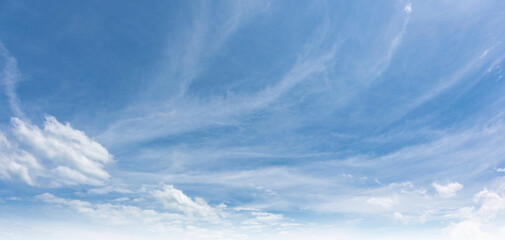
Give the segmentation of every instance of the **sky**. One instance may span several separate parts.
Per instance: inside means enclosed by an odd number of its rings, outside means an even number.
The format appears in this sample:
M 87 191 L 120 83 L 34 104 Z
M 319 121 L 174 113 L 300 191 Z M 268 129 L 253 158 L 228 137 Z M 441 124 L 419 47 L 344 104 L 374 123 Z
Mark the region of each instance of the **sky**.
M 505 2 L 499 0 L 263 1 L 114 1 L 56 1 L 0 0 L 0 239 L 66 240 L 103 239 L 148 240 L 257 240 L 354 239 L 373 240 L 418 239 L 501 239 L 505 234 L 505 13 Z

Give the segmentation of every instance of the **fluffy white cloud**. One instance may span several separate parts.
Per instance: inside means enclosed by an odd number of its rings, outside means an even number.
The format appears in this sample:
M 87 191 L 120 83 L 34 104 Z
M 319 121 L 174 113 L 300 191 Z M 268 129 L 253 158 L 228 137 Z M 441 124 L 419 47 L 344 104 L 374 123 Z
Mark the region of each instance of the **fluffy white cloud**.
M 461 190 L 463 187 L 463 185 L 457 182 L 452 182 L 446 185 L 442 185 L 435 182 L 432 185 L 435 189 L 439 195 L 440 197 L 447 198 L 455 196 L 457 191 Z
M 19 149 L 10 142 L 1 131 L 0 134 L 0 178 L 5 178 L 10 179 L 13 177 L 18 177 L 30 185 L 34 185 L 33 175 L 38 171 L 42 170 L 42 167 L 36 159 L 32 155 L 25 151 Z
M 477 213 L 478 217 L 483 221 L 487 221 L 491 220 L 496 217 L 497 214 L 505 210 L 505 196 L 502 196 L 495 192 L 485 189 L 474 196 L 474 201 L 481 204 L 481 205 Z
M 218 218 L 218 213 L 215 208 L 210 207 L 204 199 L 196 197 L 193 199 L 186 195 L 180 190 L 173 187 L 173 185 L 163 185 L 161 190 L 152 190 L 150 193 L 162 204 L 164 208 L 171 211 L 180 212 L 191 216 L 195 216 L 207 218 Z
M 450 239 L 465 240 L 479 240 L 484 239 L 484 234 L 481 229 L 481 224 L 477 222 L 471 221 L 463 221 L 456 224 L 453 224 L 446 229 L 448 231 Z
M 493 191 L 485 189 L 475 195 L 473 200 L 476 204 L 480 204 L 478 208 L 472 207 L 465 207 L 458 209 L 456 213 L 448 215 L 448 217 L 457 218 L 461 221 L 452 224 L 446 229 L 448 232 L 451 239 L 470 239 L 474 240 L 489 239 L 502 239 L 496 236 L 503 236 L 499 228 L 500 224 L 497 220 L 497 216 L 503 214 L 505 211 L 505 196 Z
M 39 185 L 57 186 L 82 184 L 100 185 L 111 176 L 104 169 L 105 165 L 111 163 L 113 159 L 112 155 L 103 146 L 87 137 L 85 133 L 81 131 L 73 129 L 68 123 L 64 124 L 60 123 L 52 115 L 45 118 L 43 129 L 17 118 L 12 118 L 13 132 L 17 138 L 17 142 L 9 141 L 4 134 L 0 133 L 0 177 L 5 178 L 19 177 L 27 183 L 31 185 L 38 185 L 36 179 L 43 179 Z
M 45 157 L 61 164 L 69 165 L 83 173 L 89 176 L 101 179 L 107 179 L 110 175 L 103 169 L 103 165 L 112 162 L 112 157 L 105 148 L 98 143 L 90 139 L 81 131 L 73 129 L 68 123 L 62 124 L 53 117 L 48 115 L 45 120 L 43 129 L 42 130 L 35 126 L 25 122 L 17 118 L 13 118 L 12 121 L 14 128 L 13 130 L 20 141 L 29 145 L 35 150 Z

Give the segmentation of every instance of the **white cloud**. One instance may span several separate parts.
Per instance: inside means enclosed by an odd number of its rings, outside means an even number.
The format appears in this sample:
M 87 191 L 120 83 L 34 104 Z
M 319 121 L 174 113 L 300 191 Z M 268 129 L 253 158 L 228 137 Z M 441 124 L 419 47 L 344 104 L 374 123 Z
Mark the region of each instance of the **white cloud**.
M 453 182 L 446 185 L 442 185 L 435 182 L 432 185 L 435 189 L 436 190 L 440 197 L 447 198 L 455 196 L 457 191 L 461 190 L 463 187 L 464 186 L 457 182 Z
M 398 201 L 396 197 L 374 197 L 367 199 L 367 203 L 384 208 L 390 208 L 398 204 Z
M 495 170 L 498 172 L 505 172 L 505 168 L 499 168 Z
M 472 207 L 464 207 L 457 209 L 455 213 L 447 215 L 448 218 L 456 218 L 460 220 L 459 222 L 453 223 L 448 227 L 446 229 L 452 239 L 470 239 L 474 240 L 487 239 L 502 239 L 497 236 L 503 236 L 500 232 L 500 228 L 504 225 L 500 225 L 500 221 L 497 221 L 498 216 L 502 215 L 505 211 L 505 196 L 501 195 L 497 192 L 491 191 L 487 189 L 487 188 L 474 195 L 474 202 L 480 205 L 478 208 Z
M 81 131 L 73 129 L 68 123 L 62 124 L 53 117 L 48 115 L 45 120 L 43 129 L 42 130 L 35 126 L 25 122 L 17 118 L 12 118 L 12 123 L 14 127 L 13 131 L 21 142 L 28 144 L 36 151 L 45 157 L 50 159 L 58 163 L 67 164 L 89 176 L 101 179 L 107 179 L 110 175 L 103 169 L 103 165 L 112 162 L 112 157 L 105 148 L 98 143 L 90 139 Z
M 251 214 L 256 217 L 257 220 L 265 222 L 271 222 L 278 221 L 284 219 L 284 217 L 280 214 L 276 214 L 265 212 L 252 212 Z
M 456 224 L 453 224 L 446 229 L 448 231 L 450 239 L 465 240 L 477 240 L 484 239 L 484 235 L 482 231 L 481 232 L 481 227 L 479 223 L 471 221 L 463 221 Z
M 283 215 L 260 211 L 254 210 L 250 212 L 251 218 L 249 217 L 245 220 L 241 222 L 242 226 L 241 228 L 246 229 L 255 229 L 257 230 L 262 229 L 266 229 L 270 228 L 275 227 L 279 229 L 285 229 L 285 230 L 299 226 L 299 224 L 291 222 L 287 222 Z
M 502 196 L 495 192 L 485 189 L 474 196 L 474 201 L 481 204 L 481 205 L 477 213 L 479 218 L 484 221 L 490 220 L 496 217 L 497 214 L 505 210 L 505 196 Z
M 4 134 L 0 132 L 0 177 L 7 179 L 14 177 L 19 177 L 29 185 L 41 185 L 54 187 L 58 187 L 64 185 L 75 185 L 79 184 L 100 185 L 109 178 L 109 174 L 104 170 L 104 166 L 112 162 L 112 156 L 103 146 L 87 137 L 84 132 L 74 129 L 68 124 L 62 124 L 53 117 L 49 116 L 45 120 L 43 130 L 18 118 L 12 118 L 13 130 L 14 134 L 17 138 L 18 142 L 8 140 Z M 36 180 L 41 179 L 40 184 Z
M 128 229 L 138 229 L 144 231 L 149 228 L 148 233 L 159 232 L 168 232 L 179 229 L 190 231 L 196 228 L 202 231 L 231 231 L 224 235 L 226 240 L 236 233 L 247 231 L 264 232 L 274 229 L 279 230 L 293 230 L 301 225 L 279 214 L 266 212 L 258 209 L 237 208 L 229 209 L 223 203 L 212 209 L 203 199 L 197 198 L 193 200 L 182 192 L 170 185 L 164 185 L 162 190 L 150 191 L 156 199 L 165 204 L 165 209 L 155 210 L 152 206 L 146 207 L 135 205 L 127 205 L 131 198 L 124 198 L 114 199 L 109 202 L 94 203 L 87 201 L 62 198 L 46 192 L 35 197 L 44 202 L 64 207 L 83 215 L 94 221 L 110 226 L 128 226 Z M 207 224 L 218 223 L 218 229 L 214 229 Z M 245 239 L 240 237 L 236 239 Z
M 183 215 L 172 213 L 162 213 L 152 210 L 141 209 L 140 207 L 116 204 L 102 203 L 97 204 L 85 201 L 77 200 L 71 200 L 57 197 L 49 193 L 45 193 L 35 197 L 45 202 L 66 206 L 80 213 L 99 221 L 103 221 L 109 224 L 114 225 L 137 224 L 154 224 L 179 220 L 183 219 Z
M 99 180 L 87 177 L 87 176 L 80 172 L 70 168 L 63 166 L 59 166 L 51 170 L 51 173 L 55 175 L 54 176 L 58 178 L 58 182 L 61 184 L 66 185 L 74 185 L 77 183 L 93 185 L 101 185 L 102 182 Z
M 72 128 L 68 123 L 64 124 L 60 123 L 53 116 L 48 116 L 45 120 L 43 130 L 18 118 L 12 118 L 13 131 L 20 142 L 30 146 L 35 153 L 42 158 L 51 160 L 53 164 L 60 165 L 51 171 L 63 179 L 60 183 L 80 183 L 96 185 L 109 178 L 109 174 L 103 169 L 104 165 L 112 162 L 112 156 L 103 146 L 87 137 L 84 132 Z
M 8 98 L 10 108 L 14 115 L 21 117 L 25 114 L 21 111 L 19 100 L 16 94 L 15 89 L 16 82 L 19 81 L 20 72 L 17 67 L 17 60 L 9 54 L 8 50 L 4 46 L 1 42 L 0 44 L 0 55 L 5 61 L 5 65 L 3 69 L 1 77 L 2 83 L 5 88 L 5 93 Z
M 413 4 L 409 3 L 405 6 L 404 11 L 408 13 L 412 12 L 412 5 Z
M 152 190 L 150 193 L 162 204 L 164 208 L 171 211 L 180 212 L 191 216 L 195 216 L 207 218 L 217 218 L 218 216 L 216 209 L 210 207 L 204 199 L 196 197 L 193 199 L 186 195 L 180 190 L 173 187 L 173 185 L 163 185 L 161 190 Z
M 109 185 L 101 187 L 89 189 L 87 192 L 87 193 L 94 194 L 105 194 L 114 192 L 117 193 L 121 193 L 125 194 L 128 193 L 132 193 L 132 191 L 131 190 L 127 188 L 122 186 Z
M 32 155 L 25 151 L 19 149 L 10 142 L 1 131 L 0 134 L 0 178 L 10 179 L 13 177 L 18 177 L 30 185 L 34 185 L 34 181 L 33 176 L 36 172 L 42 170 L 42 167 L 36 159 Z
M 408 216 L 405 215 L 397 211 L 396 210 L 393 214 L 393 218 L 399 220 L 403 221 L 404 223 L 408 223 L 411 219 L 412 221 L 412 217 Z
M 20 77 L 16 59 L 10 55 L 7 49 L 0 42 L 0 59 L 4 64 L 0 83 L 4 86 L 11 110 L 16 117 L 12 118 L 13 131 L 20 143 L 30 146 L 30 149 L 22 149 L 7 139 L 4 134 L 0 132 L 0 177 L 9 179 L 16 175 L 30 185 L 36 185 L 35 178 L 40 177 L 51 179 L 49 185 L 53 186 L 83 184 L 98 185 L 109 178 L 109 174 L 103 169 L 104 165 L 112 162 L 112 157 L 104 147 L 87 137 L 84 132 L 73 129 L 69 124 L 62 124 L 51 116 L 47 116 L 42 130 L 24 120 L 24 114 L 21 109 L 19 101 L 15 91 L 15 86 Z M 43 160 L 51 160 L 51 170 L 43 171 Z

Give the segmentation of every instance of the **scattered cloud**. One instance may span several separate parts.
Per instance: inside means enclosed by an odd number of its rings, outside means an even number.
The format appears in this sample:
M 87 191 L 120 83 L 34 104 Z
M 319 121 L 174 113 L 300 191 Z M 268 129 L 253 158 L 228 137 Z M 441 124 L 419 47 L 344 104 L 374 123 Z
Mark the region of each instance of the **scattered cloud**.
M 499 194 L 498 192 L 490 191 L 486 188 L 474 196 L 474 202 L 480 204 L 480 207 L 476 213 L 479 219 L 480 219 L 484 222 L 489 221 L 495 218 L 497 214 L 505 213 L 505 196 Z
M 5 89 L 5 93 L 8 98 L 9 105 L 13 114 L 19 117 L 24 117 L 24 114 L 20 106 L 20 102 L 15 91 L 16 87 L 16 83 L 18 82 L 20 77 L 20 73 L 17 67 L 17 60 L 9 54 L 9 52 L 1 42 L 0 45 L 0 56 L 4 62 L 3 70 L 1 74 L 1 82 Z
M 117 193 L 128 194 L 126 193 L 130 193 L 134 192 L 126 187 L 113 185 L 107 185 L 105 186 L 104 186 L 96 188 L 92 188 L 87 191 L 87 193 L 94 194 L 100 194 Z
M 52 116 L 47 116 L 44 123 L 44 129 L 39 129 L 38 127 L 25 122 L 17 118 L 12 118 L 13 130 L 19 141 L 28 145 L 43 156 L 57 163 L 63 163 L 68 165 L 88 176 L 99 179 L 109 179 L 109 174 L 103 168 L 103 164 L 108 164 L 112 162 L 112 156 L 103 146 L 87 137 L 84 132 L 72 128 L 69 123 L 63 124 L 59 122 Z
M 403 214 L 398 211 L 395 211 L 393 214 L 393 218 L 399 220 L 403 221 L 404 223 L 408 223 L 411 219 L 412 221 L 412 217 L 407 216 Z
M 64 124 L 60 123 L 53 116 L 48 116 L 45 121 L 43 129 L 17 118 L 12 118 L 13 132 L 17 139 L 15 142 L 9 141 L 3 133 L 0 133 L 0 177 L 9 178 L 16 176 L 20 178 L 30 185 L 38 185 L 35 180 L 39 178 L 50 182 L 47 186 L 56 187 L 66 185 L 86 184 L 91 185 L 100 185 L 111 176 L 104 169 L 105 165 L 112 163 L 113 159 L 112 155 L 100 144 L 90 139 L 84 132 L 74 129 L 68 123 Z
M 300 225 L 300 224 L 290 221 L 281 214 L 276 214 L 262 211 L 255 209 L 244 210 L 236 209 L 238 211 L 244 211 L 248 214 L 244 217 L 247 218 L 241 222 L 241 229 L 248 229 L 261 230 L 275 228 L 287 229 L 294 228 Z
M 446 185 L 442 185 L 435 182 L 431 184 L 432 185 L 440 196 L 444 198 L 447 198 L 455 196 L 458 191 L 462 189 L 463 189 L 463 185 L 457 182 L 453 182 L 449 183 Z
M 140 223 L 143 224 L 157 224 L 165 222 L 170 222 L 184 219 L 184 216 L 176 213 L 161 213 L 154 210 L 144 209 L 135 206 L 123 205 L 119 204 L 101 203 L 97 204 L 80 200 L 71 200 L 57 197 L 49 193 L 44 193 L 35 197 L 47 203 L 62 205 L 70 208 L 95 220 L 106 222 L 111 225 L 120 225 Z
M 504 235 L 500 231 L 500 227 L 503 221 L 498 221 L 498 217 L 504 215 L 505 211 L 505 196 L 494 191 L 491 191 L 486 188 L 474 195 L 473 201 L 478 204 L 478 208 L 472 207 L 463 207 L 458 209 L 454 212 L 446 215 L 447 218 L 455 218 L 461 221 L 453 223 L 445 229 L 448 233 L 451 239 L 466 239 L 470 240 L 491 239 L 499 239 Z
M 396 197 L 372 197 L 367 200 L 367 203 L 384 208 L 390 208 L 398 204 L 398 201 Z
M 477 240 L 486 239 L 485 237 L 484 239 L 484 234 L 481 229 L 481 224 L 471 221 L 463 221 L 456 224 L 453 224 L 447 228 L 446 229 L 446 230 L 449 234 L 450 239 L 461 240 Z
M 37 172 L 43 170 L 42 166 L 33 155 L 23 150 L 18 149 L 15 145 L 8 140 L 2 132 L 0 132 L 0 178 L 12 179 L 14 177 L 19 177 L 28 184 L 31 185 L 35 184 L 33 175 Z
M 180 190 L 173 187 L 173 185 L 163 185 L 161 190 L 152 190 L 150 193 L 163 205 L 164 209 L 177 212 L 181 212 L 187 215 L 192 216 L 206 218 L 218 218 L 218 214 L 217 210 L 209 206 L 206 201 L 201 198 L 196 197 L 193 199 L 186 195 Z
M 205 231 L 215 231 L 206 224 L 214 224 L 219 223 L 227 226 L 227 229 L 221 229 L 217 231 L 228 230 L 227 237 L 237 232 L 250 231 L 260 232 L 274 229 L 281 230 L 291 230 L 302 226 L 293 220 L 285 217 L 281 214 L 264 211 L 258 209 L 246 208 L 235 208 L 231 209 L 223 204 L 213 207 L 209 206 L 203 199 L 196 197 L 192 199 L 180 190 L 175 188 L 171 185 L 162 185 L 161 189 L 149 191 L 150 196 L 145 196 L 149 199 L 153 199 L 161 203 L 163 207 L 158 209 L 150 205 L 141 205 L 127 197 L 114 198 L 109 201 L 100 201 L 100 203 L 95 203 L 88 201 L 69 199 L 58 197 L 50 193 L 39 194 L 35 198 L 47 203 L 61 206 L 72 210 L 95 221 L 111 226 L 130 226 L 142 229 L 147 228 L 156 231 L 162 230 L 167 231 L 175 229 L 186 229 L 189 225 Z

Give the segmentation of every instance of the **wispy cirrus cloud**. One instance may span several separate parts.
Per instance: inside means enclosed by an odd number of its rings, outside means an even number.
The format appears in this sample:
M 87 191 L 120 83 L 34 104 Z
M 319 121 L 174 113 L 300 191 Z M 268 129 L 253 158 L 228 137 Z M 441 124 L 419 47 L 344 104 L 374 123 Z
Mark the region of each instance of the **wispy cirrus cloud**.
M 17 60 L 11 56 L 9 52 L 1 42 L 0 45 L 0 56 L 3 62 L 3 69 L 1 75 L 2 85 L 4 85 L 5 93 L 8 98 L 9 105 L 13 114 L 18 117 L 24 117 L 24 114 L 20 106 L 20 102 L 16 93 L 16 83 L 20 81 L 21 74 L 17 67 Z

